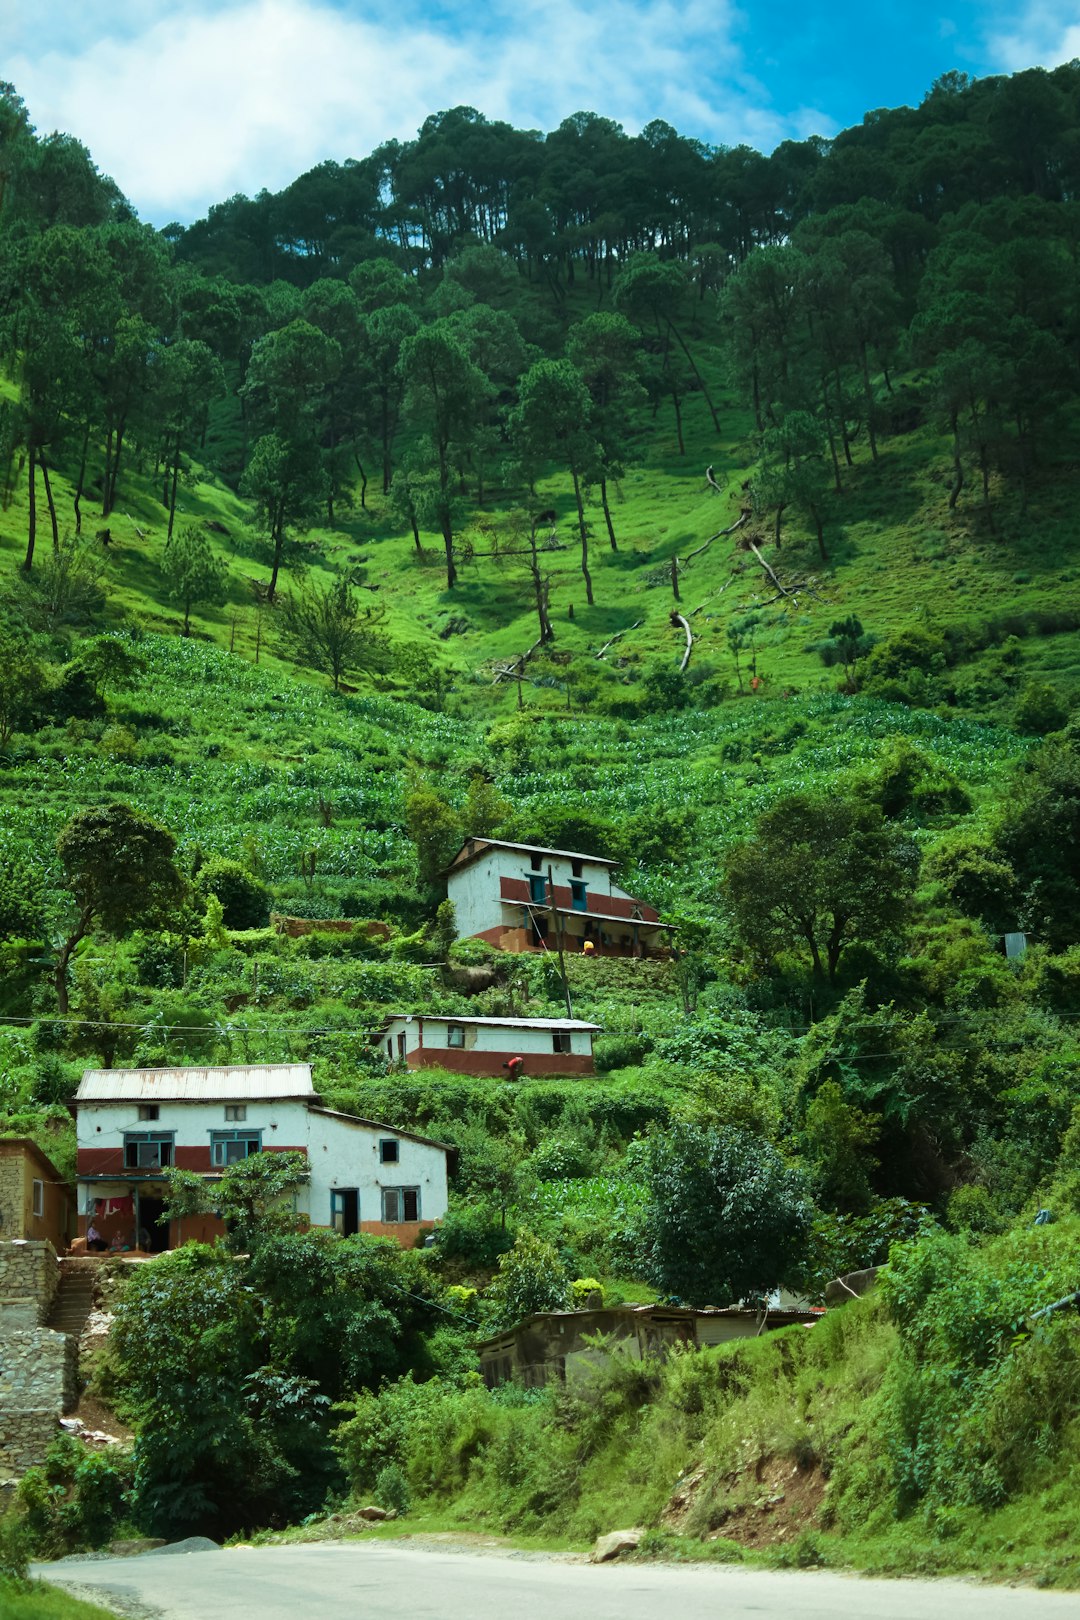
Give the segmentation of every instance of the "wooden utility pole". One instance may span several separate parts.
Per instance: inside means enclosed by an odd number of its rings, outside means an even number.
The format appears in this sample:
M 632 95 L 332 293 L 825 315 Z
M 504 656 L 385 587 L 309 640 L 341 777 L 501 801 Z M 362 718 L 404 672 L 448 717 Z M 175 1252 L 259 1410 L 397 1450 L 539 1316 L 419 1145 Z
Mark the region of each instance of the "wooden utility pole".
M 555 889 L 552 866 L 548 864 L 547 876 L 549 903 L 549 914 L 555 935 L 558 958 L 568 1019 L 573 1017 L 572 1002 L 566 969 L 562 933 L 559 921 L 555 897 Z

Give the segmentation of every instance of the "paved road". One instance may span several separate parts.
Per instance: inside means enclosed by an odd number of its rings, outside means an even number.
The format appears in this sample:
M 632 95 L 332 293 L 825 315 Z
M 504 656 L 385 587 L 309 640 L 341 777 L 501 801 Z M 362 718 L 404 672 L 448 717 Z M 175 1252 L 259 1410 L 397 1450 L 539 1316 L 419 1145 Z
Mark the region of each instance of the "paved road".
M 1080 1596 L 943 1582 L 865 1580 L 825 1572 L 781 1573 L 734 1567 L 635 1565 L 592 1566 L 524 1555 L 486 1555 L 420 1549 L 374 1541 L 368 1543 L 299 1545 L 42 1565 L 34 1573 L 105 1603 L 115 1601 L 130 1614 L 152 1609 L 172 1620 L 408 1620 L 522 1620 L 525 1615 L 557 1616 L 559 1620 L 654 1620 L 666 1610 L 682 1620 L 976 1620 L 1080 1620 Z

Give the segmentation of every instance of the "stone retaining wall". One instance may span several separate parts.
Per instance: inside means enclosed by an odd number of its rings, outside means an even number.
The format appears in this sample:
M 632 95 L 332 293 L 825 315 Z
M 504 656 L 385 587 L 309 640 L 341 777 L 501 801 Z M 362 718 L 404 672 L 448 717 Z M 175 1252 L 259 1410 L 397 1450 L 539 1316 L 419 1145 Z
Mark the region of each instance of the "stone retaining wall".
M 74 1406 L 77 1399 L 77 1345 L 73 1337 L 41 1327 L 4 1332 L 0 1337 L 0 1482 L 21 1477 L 29 1468 L 42 1464 L 47 1448 L 57 1434 L 59 1413 Z
M 46 1318 L 59 1284 L 60 1271 L 56 1253 L 50 1241 L 14 1241 L 0 1243 L 0 1339 L 9 1332 L 40 1326 Z

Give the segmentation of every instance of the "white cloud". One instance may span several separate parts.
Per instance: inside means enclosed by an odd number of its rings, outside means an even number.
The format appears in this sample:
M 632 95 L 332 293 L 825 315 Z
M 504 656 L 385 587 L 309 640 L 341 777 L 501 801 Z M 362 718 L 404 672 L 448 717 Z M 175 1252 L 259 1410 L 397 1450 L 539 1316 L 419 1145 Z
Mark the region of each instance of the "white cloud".
M 42 55 L 0 24 L 0 48 L 6 43 L 4 74 L 14 81 L 38 130 L 64 129 L 79 137 L 145 216 L 153 220 L 190 219 L 236 191 L 276 190 L 324 158 L 361 157 L 386 138 L 409 139 L 427 114 L 463 103 L 522 127 L 550 129 L 572 112 L 589 109 L 636 129 L 657 116 L 704 140 L 769 148 L 783 137 L 807 133 L 807 112 L 781 119 L 765 89 L 743 71 L 738 39 L 744 22 L 731 0 L 501 0 L 482 9 L 460 0 L 418 11 L 417 0 L 375 0 L 361 17 L 353 0 L 238 0 L 214 7 L 209 0 L 118 0 L 106 10 L 65 0 L 42 0 L 52 27 L 34 34 L 63 42 Z
M 1080 57 L 1080 23 L 1076 22 L 1076 5 L 1042 0 L 1029 0 L 1028 4 L 1012 15 L 1007 26 L 989 33 L 987 40 L 987 53 L 1000 71 L 1014 72 L 1035 66 L 1051 68 Z

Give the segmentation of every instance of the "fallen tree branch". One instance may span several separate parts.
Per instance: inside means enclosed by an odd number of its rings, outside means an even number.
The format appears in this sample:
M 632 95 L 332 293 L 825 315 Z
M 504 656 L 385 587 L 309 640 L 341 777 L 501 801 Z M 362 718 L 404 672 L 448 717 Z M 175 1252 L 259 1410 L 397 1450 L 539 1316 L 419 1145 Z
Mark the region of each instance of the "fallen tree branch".
M 508 666 L 496 667 L 493 685 L 498 684 L 501 678 L 512 678 L 517 679 L 520 673 L 523 672 L 525 663 L 543 643 L 543 638 L 538 638 L 527 651 L 517 657 Z
M 694 640 L 691 627 L 687 619 L 681 614 L 673 611 L 670 615 L 670 621 L 673 627 L 681 627 L 686 634 L 686 650 L 680 665 L 680 673 L 684 673 L 690 660 Z
M 773 584 L 780 597 L 789 598 L 795 606 L 799 606 L 797 592 L 805 587 L 800 586 L 790 589 L 784 586 L 771 566 L 751 540 L 748 545 Z
M 749 520 L 750 514 L 749 509 L 744 509 L 737 520 L 730 526 L 714 534 L 699 547 L 682 558 L 683 565 L 704 551 L 717 539 L 731 534 L 740 528 Z
M 625 635 L 629 631 L 640 627 L 644 621 L 639 620 L 629 627 L 614 634 L 594 656 L 595 659 L 601 659 L 609 648 Z
M 730 575 L 728 579 L 712 597 L 706 599 L 697 607 L 691 610 L 687 616 L 692 617 L 698 614 L 708 605 L 725 592 L 738 576 L 734 570 Z
M 705 476 L 708 484 L 718 493 L 724 493 L 723 489 L 717 482 L 714 477 L 712 463 L 705 469 Z

